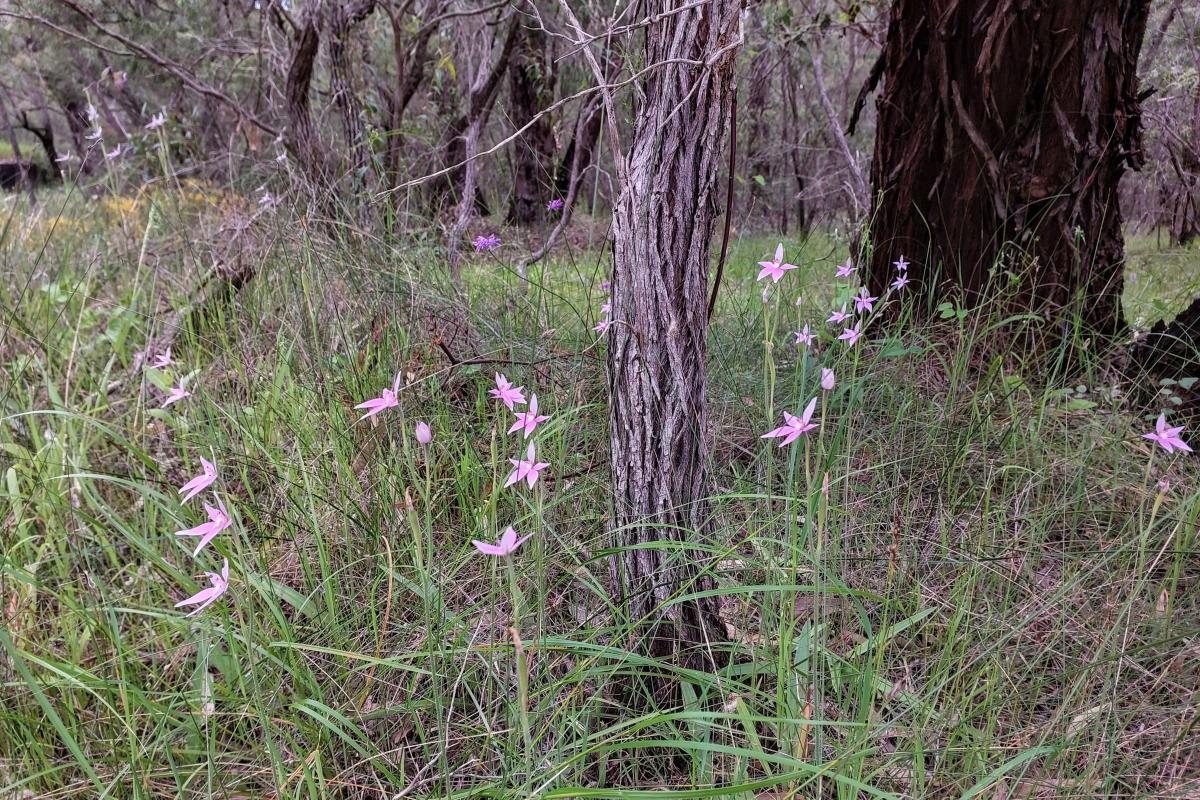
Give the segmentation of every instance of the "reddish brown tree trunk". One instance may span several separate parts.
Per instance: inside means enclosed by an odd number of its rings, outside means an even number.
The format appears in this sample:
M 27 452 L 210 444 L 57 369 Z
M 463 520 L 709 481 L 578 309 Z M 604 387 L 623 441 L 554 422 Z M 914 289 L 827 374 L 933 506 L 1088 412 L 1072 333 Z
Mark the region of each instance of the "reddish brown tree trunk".
M 642 64 L 664 64 L 644 75 L 633 143 L 625 155 L 620 196 L 613 213 L 612 325 L 608 330 L 611 460 L 615 510 L 614 530 L 617 543 L 631 547 L 657 541 L 702 541 L 710 529 L 706 412 L 707 298 L 711 240 L 718 211 L 723 145 L 734 89 L 734 62 L 739 42 L 737 0 L 716 0 L 692 7 L 684 0 L 651 3 L 655 15 L 646 29 Z M 711 665 L 709 644 L 724 638 L 713 598 L 671 602 L 679 593 L 711 588 L 711 578 L 701 570 L 707 556 L 687 549 L 629 548 L 614 565 L 633 619 L 648 621 L 645 649 L 657 657 L 672 657 L 693 665 Z
M 550 63 L 547 56 L 546 37 L 542 30 L 522 26 L 519 31 L 509 66 L 509 90 L 513 125 L 520 127 L 532 122 L 529 128 L 514 141 L 513 186 L 508 213 L 509 222 L 522 225 L 532 225 L 543 221 L 551 183 L 554 152 L 554 139 L 549 117 L 538 115 L 553 102 L 553 82 L 550 76 Z
M 874 250 L 868 272 L 871 289 L 878 293 L 892 280 L 891 262 L 904 253 L 912 264 L 910 275 L 917 287 L 961 291 L 970 302 L 982 298 L 996 264 L 1021 276 L 1017 300 L 1022 307 L 1053 311 L 1077 300 L 1086 326 L 1099 333 L 1114 333 L 1123 327 L 1121 308 L 1123 242 L 1117 186 L 1127 166 L 1139 167 L 1140 144 L 1137 66 L 1150 0 L 895 0 L 883 58 L 884 88 L 878 102 L 877 138 L 872 168 L 873 210 L 871 217 Z

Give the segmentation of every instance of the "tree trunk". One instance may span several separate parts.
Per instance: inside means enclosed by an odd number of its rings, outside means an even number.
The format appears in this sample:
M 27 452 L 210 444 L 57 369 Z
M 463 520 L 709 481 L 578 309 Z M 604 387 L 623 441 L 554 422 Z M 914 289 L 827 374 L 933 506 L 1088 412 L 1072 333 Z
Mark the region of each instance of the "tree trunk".
M 707 297 L 711 239 L 717 214 L 724 139 L 734 88 L 734 62 L 737 51 L 739 2 L 718 0 L 691 7 L 683 0 L 659 2 L 645 32 L 644 64 L 663 64 L 644 75 L 634 138 L 620 171 L 621 191 L 613 213 L 612 325 L 608 330 L 611 465 L 614 497 L 614 533 L 619 544 L 630 547 L 657 541 L 702 541 L 710 530 L 706 411 Z M 613 563 L 633 620 L 647 620 L 643 650 L 699 668 L 713 666 L 712 644 L 725 639 L 714 597 L 671 603 L 678 593 L 712 588 L 713 580 L 701 570 L 707 556 L 697 551 L 640 547 L 627 550 Z
M 327 5 L 325 19 L 328 34 L 326 44 L 330 67 L 330 85 L 333 101 L 339 112 L 350 163 L 351 183 L 359 187 L 364 179 L 369 156 L 358 97 L 354 88 L 353 75 L 347 48 L 352 29 L 372 13 L 376 4 L 375 0 L 357 0 L 348 4 L 336 2 Z
M 749 134 L 746 140 L 747 158 L 747 182 L 746 205 L 742 215 L 746 220 L 754 212 L 764 216 L 770 213 L 775 194 L 773 190 L 774 172 L 770 151 L 777 151 L 780 138 L 769 134 L 767 116 L 769 104 L 770 76 L 775 61 L 774 54 L 768 43 L 764 43 L 751 60 L 749 70 L 749 85 L 745 108 L 750 117 Z M 760 23 L 758 33 L 762 34 Z
M 285 91 L 287 106 L 288 123 L 286 145 L 308 178 L 323 186 L 323 161 L 311 115 L 309 92 L 320 41 L 318 4 L 314 2 L 305 5 L 300 28 L 297 32 L 286 78 Z
M 542 30 L 521 26 L 509 65 L 509 85 L 512 121 L 518 127 L 534 122 L 514 143 L 513 189 L 508 212 L 508 222 L 521 225 L 534 225 L 544 220 L 554 154 L 554 139 L 549 117 L 537 115 L 553 102 L 553 81 L 550 76 L 546 36 Z
M 939 292 L 960 290 L 969 303 L 985 294 L 994 265 L 1018 275 L 1016 306 L 1051 312 L 1077 301 L 1087 328 L 1105 335 L 1123 328 L 1121 306 L 1123 242 L 1117 186 L 1127 166 L 1140 167 L 1140 105 L 1137 66 L 1150 0 L 974 0 L 895 0 L 882 60 L 885 86 L 877 102 L 878 122 L 871 180 L 874 194 L 872 220 L 873 253 L 868 270 L 870 289 L 878 294 L 893 280 L 892 261 L 905 254 L 913 284 Z

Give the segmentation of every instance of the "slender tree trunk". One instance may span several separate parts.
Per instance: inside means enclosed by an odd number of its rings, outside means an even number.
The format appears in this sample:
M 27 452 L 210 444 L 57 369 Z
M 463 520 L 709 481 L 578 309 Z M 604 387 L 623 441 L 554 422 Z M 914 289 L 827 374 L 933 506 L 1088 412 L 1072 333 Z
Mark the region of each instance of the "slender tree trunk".
M 739 2 L 718 0 L 691 7 L 683 0 L 652 3 L 656 15 L 646 28 L 643 64 L 665 64 L 645 74 L 633 143 L 625 157 L 621 191 L 613 216 L 612 326 L 608 329 L 611 465 L 615 507 L 614 531 L 617 542 L 630 548 L 613 563 L 633 619 L 647 619 L 648 631 L 642 646 L 656 657 L 670 657 L 697 667 L 713 665 L 711 645 L 724 638 L 714 597 L 671 603 L 680 592 L 712 588 L 712 578 L 701 570 L 707 556 L 687 549 L 635 547 L 656 541 L 702 541 L 710 529 L 706 409 L 707 301 L 711 238 L 717 216 L 723 145 L 734 89 L 734 62 L 739 44 Z
M 1017 306 L 1052 311 L 1077 300 L 1086 325 L 1098 334 L 1120 331 L 1123 249 L 1118 184 L 1127 166 L 1140 167 L 1140 105 L 1137 66 L 1150 0 L 976 0 L 895 0 L 882 62 L 885 86 L 878 102 L 877 139 L 872 167 L 874 252 L 868 271 L 870 288 L 878 294 L 894 278 L 890 264 L 902 254 L 913 264 L 908 272 L 916 287 L 960 290 L 970 303 L 983 297 L 995 264 L 1019 276 Z
M 533 225 L 543 221 L 550 187 L 554 153 L 554 138 L 549 118 L 537 115 L 553 102 L 553 82 L 551 78 L 545 33 L 541 30 L 521 26 L 509 65 L 509 87 L 512 121 L 518 127 L 534 122 L 514 143 L 513 189 L 508 210 L 508 222 L 522 225 Z
M 779 147 L 779 137 L 768 134 L 768 122 L 766 118 L 769 109 L 770 75 L 775 55 L 769 46 L 764 45 L 751 60 L 749 70 L 749 86 L 744 106 L 750 121 L 748 136 L 745 140 L 747 152 L 747 183 L 749 190 L 746 194 L 746 207 L 743 212 L 744 217 L 756 210 L 763 215 L 770 214 L 774 194 L 773 187 L 774 171 L 770 151 Z M 729 135 L 737 135 L 735 130 Z
M 361 115 L 361 107 L 354 87 L 353 74 L 347 49 L 352 30 L 372 13 L 376 4 L 375 0 L 357 0 L 346 5 L 340 2 L 328 4 L 326 11 L 327 40 L 326 44 L 330 68 L 330 84 L 333 101 L 339 112 L 347 150 L 350 157 L 349 166 L 353 185 L 362 185 L 369 156 Z
M 311 2 L 305 5 L 301 23 L 295 39 L 285 85 L 288 121 L 286 145 L 308 178 L 319 185 L 324 185 L 324 170 L 321 150 L 311 116 L 309 92 L 320 42 L 319 21 L 319 3 Z

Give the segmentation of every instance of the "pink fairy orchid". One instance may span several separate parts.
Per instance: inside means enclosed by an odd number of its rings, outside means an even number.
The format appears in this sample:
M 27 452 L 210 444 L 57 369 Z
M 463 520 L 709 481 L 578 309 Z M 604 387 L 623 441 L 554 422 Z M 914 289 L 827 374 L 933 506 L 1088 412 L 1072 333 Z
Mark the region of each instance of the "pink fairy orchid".
M 167 347 L 166 349 L 158 354 L 150 365 L 152 368 L 161 369 L 165 368 L 173 363 L 171 347 Z
M 801 417 L 796 417 L 788 412 L 784 411 L 785 425 L 763 434 L 760 438 L 780 438 L 779 448 L 790 444 L 802 435 L 818 427 L 811 419 L 816 407 L 817 397 L 810 399 Z
M 355 409 L 366 409 L 367 413 L 360 417 L 360 421 L 377 414 L 388 408 L 398 407 L 399 403 L 397 395 L 401 376 L 398 372 L 391 390 L 385 388 L 379 397 L 370 399 L 354 406 Z
M 501 240 L 497 234 L 490 234 L 485 236 L 482 235 L 477 237 L 473 240 L 473 245 L 477 253 L 482 252 L 490 252 L 496 249 L 501 244 Z
M 606 318 L 601 320 L 594 326 L 593 330 L 599 333 L 605 333 L 610 326 L 612 321 Z
M 820 386 L 825 392 L 832 391 L 835 385 L 835 374 L 833 370 L 828 368 L 821 368 L 821 375 Z
M 805 324 L 802 330 L 795 333 L 795 344 L 803 344 L 807 347 L 810 347 L 815 341 L 815 333 L 810 332 L 809 324 Z
M 477 540 L 471 540 L 475 547 L 483 554 L 499 557 L 509 557 L 526 540 L 531 537 L 532 533 L 522 537 L 518 537 L 514 529 L 510 526 L 505 529 L 497 543 L 493 544 Z
M 71 161 L 72 157 L 69 151 L 68 151 L 63 154 L 56 157 L 54 161 L 61 163 Z
M 112 151 L 105 151 L 104 154 L 105 159 L 109 161 L 114 160 L 120 157 L 122 153 L 122 146 L 119 142 Z
M 501 401 L 509 410 L 514 410 L 514 404 L 524 404 L 526 401 L 522 387 L 513 387 L 504 375 L 500 373 L 495 373 L 495 380 L 496 388 L 489 390 L 489 395 L 494 398 Z
M 836 338 L 846 341 L 848 345 L 854 346 L 861 334 L 861 323 L 857 323 L 852 327 L 848 327 Z
M 1155 431 L 1147 434 L 1143 434 L 1142 438 L 1150 440 L 1158 444 L 1169 453 L 1176 451 L 1192 453 L 1192 449 L 1180 436 L 1184 426 L 1167 427 L 1164 413 L 1157 418 Z
M 838 266 L 838 267 L 834 276 L 839 278 L 852 276 L 856 269 L 853 264 L 851 259 L 847 258 L 846 262 Z
M 906 273 L 902 273 L 891 283 L 891 288 L 898 290 L 902 289 L 909 283 L 909 279 Z
M 218 508 L 204 503 L 204 508 L 209 517 L 208 521 L 190 529 L 175 532 L 175 536 L 192 536 L 201 537 L 193 553 L 194 558 L 213 538 L 232 525 L 232 521 L 222 502 L 218 498 Z
M 564 201 L 560 198 L 554 198 L 547 203 L 547 210 L 552 211 L 558 211 L 562 209 L 564 205 Z
M 90 141 L 99 141 L 102 136 L 102 129 L 97 125 L 92 131 L 86 134 L 84 138 Z
M 537 462 L 534 443 L 528 445 L 525 460 L 513 459 L 508 460 L 517 468 L 507 477 L 504 487 L 506 488 L 524 479 L 530 488 L 534 486 L 540 476 L 540 472 L 550 465 L 546 462 Z
M 145 130 L 152 131 L 162 126 L 166 123 L 167 119 L 165 111 L 160 111 L 159 113 L 155 114 L 145 126 Z
M 602 304 L 600 308 L 600 314 L 607 316 L 611 315 L 611 299 Z
M 516 412 L 516 420 L 507 432 L 512 433 L 523 429 L 524 438 L 528 438 L 541 423 L 549 419 L 549 415 L 539 415 L 537 395 L 533 394 L 529 401 L 527 410 L 523 412 Z
M 846 307 L 844 304 L 841 309 L 841 310 L 833 312 L 827 321 L 828 323 L 835 324 L 841 324 L 852 316 L 846 312 Z
M 773 283 L 778 283 L 787 271 L 797 269 L 796 265 L 783 262 L 784 249 L 782 243 L 778 243 L 775 253 L 774 261 L 763 261 L 757 262 L 761 268 L 756 280 L 762 281 L 765 277 L 770 277 Z
M 899 259 L 895 262 L 893 262 L 895 267 L 897 271 L 901 272 L 905 272 L 909 266 L 909 262 L 906 261 L 904 255 L 901 255 Z
M 200 456 L 202 470 L 201 474 L 193 478 L 186 483 L 178 491 L 184 495 L 180 502 L 184 504 L 214 483 L 217 478 L 217 472 L 214 464 Z
M 229 576 L 229 567 L 228 560 L 224 558 L 221 573 L 206 573 L 211 585 L 207 588 L 201 590 L 190 597 L 175 604 L 175 608 L 193 605 L 199 606 L 185 616 L 190 617 L 198 614 L 222 596 L 228 590 Z
M 425 447 L 431 443 L 433 436 L 431 428 L 425 421 L 419 421 L 415 424 L 414 435 L 419 445 Z
M 870 313 L 873 309 L 873 304 L 879 297 L 870 296 L 866 286 L 861 286 L 858 294 L 853 298 L 856 306 L 856 311 L 861 312 L 865 311 Z
M 160 407 L 165 408 L 191 395 L 191 392 L 185 390 L 182 385 L 168 389 L 168 395 Z

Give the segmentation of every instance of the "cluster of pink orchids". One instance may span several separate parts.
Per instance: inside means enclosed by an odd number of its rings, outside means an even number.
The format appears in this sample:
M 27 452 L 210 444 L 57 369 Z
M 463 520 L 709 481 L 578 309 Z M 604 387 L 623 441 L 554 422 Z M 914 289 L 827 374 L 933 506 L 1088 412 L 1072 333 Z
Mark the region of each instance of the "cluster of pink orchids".
M 854 312 L 847 312 L 847 306 L 843 305 L 840 310 L 834 310 L 826 322 L 845 326 L 842 332 L 836 339 L 847 343 L 847 347 L 856 345 L 861 335 L 864 322 L 862 318 L 854 319 L 855 314 L 871 314 L 879 297 L 871 296 L 867 287 L 863 284 L 852 298 L 855 306 Z M 816 408 L 817 398 L 813 397 L 808 403 L 800 417 L 784 411 L 784 424 L 768 432 L 760 437 L 780 439 L 779 447 L 791 444 L 801 436 L 818 427 L 812 418 Z M 768 278 L 776 285 L 788 271 L 798 269 L 797 265 L 784 262 L 784 244 L 778 243 L 773 260 L 758 262 L 761 269 L 756 279 L 760 281 Z M 801 329 L 795 332 L 795 343 L 808 349 L 817 342 L 819 332 L 812 330 L 806 322 Z M 890 285 L 893 290 L 903 289 L 908 283 L 907 270 L 908 264 L 903 255 L 894 263 L 899 277 Z M 829 393 L 835 386 L 835 375 L 831 369 L 822 367 L 820 383 L 822 390 Z M 852 259 L 848 259 L 835 270 L 835 279 L 852 278 L 856 271 Z M 763 296 L 766 302 L 769 289 L 764 289 Z
M 511 434 L 520 432 L 525 440 L 529 440 L 537 428 L 549 419 L 548 415 L 540 414 L 537 395 L 531 395 L 527 402 L 523 386 L 513 386 L 503 374 L 495 373 L 495 388 L 489 390 L 490 396 L 502 403 L 515 414 L 515 420 L 507 432 Z M 524 481 L 531 490 L 550 463 L 537 461 L 535 442 L 529 441 L 523 458 L 508 459 L 514 467 L 503 485 L 507 488 Z M 473 539 L 474 546 L 484 554 L 502 557 L 510 556 L 531 534 L 521 537 L 509 525 L 495 544 Z M 399 384 L 402 377 L 398 374 L 391 388 L 384 388 L 379 396 L 355 405 L 356 409 L 367 411 L 359 420 L 377 415 L 385 410 L 399 406 Z M 425 421 L 417 421 L 414 431 L 415 439 L 423 447 L 431 444 L 433 436 L 430 426 Z M 522 412 L 515 409 L 518 405 L 527 406 Z
M 232 525 L 232 518 L 222 501 L 214 491 L 213 496 L 216 506 L 208 503 L 203 504 L 208 520 L 197 526 L 176 532 L 175 536 L 196 537 L 197 544 L 192 554 L 193 558 L 199 557 L 200 551 L 217 536 Z M 229 581 L 229 563 L 224 558 L 221 572 L 206 572 L 210 585 L 191 596 L 175 604 L 176 608 L 196 606 L 187 616 L 197 615 L 227 592 Z M 200 456 L 201 473 L 186 482 L 178 491 L 182 495 L 181 504 L 185 505 L 213 485 L 219 479 L 216 465 Z M 148 364 L 149 368 L 164 370 L 174 363 L 170 347 L 158 352 Z M 169 389 L 161 407 L 165 408 L 191 395 L 183 387 L 182 380 L 179 385 Z

